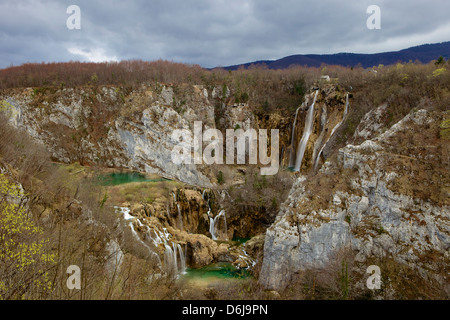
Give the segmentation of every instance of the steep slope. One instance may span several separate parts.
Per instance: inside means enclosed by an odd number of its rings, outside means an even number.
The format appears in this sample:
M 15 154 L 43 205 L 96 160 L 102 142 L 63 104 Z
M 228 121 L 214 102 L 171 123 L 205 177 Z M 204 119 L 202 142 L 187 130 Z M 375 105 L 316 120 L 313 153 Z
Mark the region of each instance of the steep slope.
M 45 144 L 53 158 L 57 161 L 67 163 L 78 162 L 85 164 L 119 168 L 127 168 L 144 172 L 154 173 L 195 185 L 207 187 L 213 186 L 208 178 L 196 165 L 181 164 L 182 169 L 171 161 L 171 153 L 177 142 L 172 139 L 171 134 L 176 129 L 185 129 L 192 132 L 193 120 L 202 119 L 205 126 L 214 127 L 214 107 L 209 103 L 206 90 L 199 86 L 188 87 L 189 101 L 177 102 L 173 88 L 164 86 L 157 88 L 143 87 L 139 90 L 129 91 L 123 88 L 108 87 L 107 86 L 61 89 L 37 89 L 11 90 L 2 98 L 10 108 L 11 121 L 16 127 L 23 128 L 33 137 Z
M 450 240 L 449 161 L 448 137 L 440 135 L 442 122 L 448 115 L 441 112 L 429 112 L 425 110 L 414 110 L 402 120 L 383 133 L 376 130 L 381 127 L 374 114 L 381 115 L 385 107 L 383 106 L 367 117 L 354 136 L 371 138 L 358 145 L 349 145 L 339 150 L 337 158 L 325 163 L 318 174 L 312 177 L 300 176 L 294 184 L 273 225 L 267 230 L 264 251 L 264 258 L 260 281 L 268 289 L 283 289 L 298 275 L 307 270 L 327 268 L 342 250 L 352 251 L 362 273 L 374 261 L 389 257 L 397 263 L 410 267 L 422 276 L 434 279 L 443 285 L 448 284 L 448 269 Z M 365 283 L 359 283 L 363 288 Z

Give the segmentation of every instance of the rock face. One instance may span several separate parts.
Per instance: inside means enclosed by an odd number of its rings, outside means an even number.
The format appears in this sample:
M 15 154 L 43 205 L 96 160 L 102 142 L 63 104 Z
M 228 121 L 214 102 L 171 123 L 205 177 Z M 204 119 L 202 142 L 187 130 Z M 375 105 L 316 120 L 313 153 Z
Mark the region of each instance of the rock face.
M 325 267 L 339 250 L 348 248 L 356 254 L 356 261 L 364 263 L 368 258 L 389 256 L 399 263 L 408 265 L 424 276 L 436 276 L 441 283 L 448 283 L 448 274 L 442 275 L 440 268 L 448 266 L 450 241 L 450 217 L 449 194 L 445 186 L 449 184 L 448 167 L 448 150 L 441 147 L 449 141 L 442 141 L 436 133 L 442 120 L 442 114 L 420 110 L 412 113 L 383 133 L 358 145 L 349 145 L 339 150 L 336 163 L 326 162 L 318 174 L 309 181 L 304 177 L 298 178 L 274 223 L 267 231 L 264 249 L 264 259 L 259 281 L 268 289 L 284 289 L 297 273 L 309 269 Z M 370 121 L 367 125 L 374 128 L 359 128 L 358 137 L 365 137 L 382 131 Z M 383 106 L 378 112 L 383 112 Z
M 290 129 L 291 133 L 291 137 L 280 162 L 294 168 L 299 155 L 300 143 L 306 130 L 305 123 L 308 117 L 307 115 L 310 109 L 312 112 L 310 132 L 306 141 L 303 155 L 301 159 L 300 172 L 306 172 L 316 164 L 320 163 L 324 155 L 324 150 L 328 143 L 333 137 L 336 130 L 344 119 L 348 109 L 348 98 L 347 93 L 340 88 L 330 84 L 317 91 L 317 97 L 315 90 L 305 95 L 304 103 L 297 109 L 295 117 Z M 312 105 L 314 105 L 313 109 L 311 110 Z
M 171 134 L 176 129 L 192 130 L 194 120 L 202 120 L 205 126 L 214 127 L 214 108 L 209 102 L 204 91 L 197 87 L 191 88 L 189 104 L 184 101 L 182 108 L 178 106 L 172 87 L 164 87 L 157 90 L 145 88 L 126 93 L 119 88 L 104 87 L 100 88 L 88 88 L 65 89 L 41 93 L 29 89 L 13 92 L 1 98 L 11 106 L 11 123 L 17 127 L 24 128 L 32 136 L 47 146 L 53 158 L 57 161 L 68 163 L 78 161 L 82 164 L 97 164 L 110 167 L 127 168 L 144 172 L 155 173 L 198 186 L 211 187 L 211 182 L 198 165 L 176 165 L 172 162 L 171 153 L 177 142 L 172 139 Z

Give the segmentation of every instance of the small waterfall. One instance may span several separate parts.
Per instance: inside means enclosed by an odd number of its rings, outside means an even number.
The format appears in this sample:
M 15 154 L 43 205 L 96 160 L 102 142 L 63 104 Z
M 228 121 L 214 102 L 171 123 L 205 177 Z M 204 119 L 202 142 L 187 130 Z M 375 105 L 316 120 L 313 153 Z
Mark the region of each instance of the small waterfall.
M 248 254 L 245 249 L 245 245 L 244 243 L 243 250 L 244 256 L 242 257 L 241 255 L 241 258 L 244 258 L 244 262 L 245 260 L 248 266 L 247 269 L 249 268 L 253 268 L 256 264 L 256 261 L 251 258 Z
M 182 215 L 180 205 L 177 203 L 178 216 L 177 221 L 178 219 L 178 227 L 180 230 L 184 230 L 184 227 Z
M 349 100 L 349 95 L 347 92 L 346 98 L 346 102 L 342 119 L 332 130 L 330 135 L 328 139 L 324 144 L 317 155 L 314 165 L 314 169 L 317 169 L 320 158 L 321 155 L 325 147 L 330 140 L 333 135 L 337 129 L 341 126 L 345 119 L 348 112 Z
M 167 272 L 173 272 L 174 275 L 185 273 L 186 268 L 185 255 L 182 249 L 180 244 L 173 243 L 171 248 L 169 244 L 165 244 L 165 252 L 164 261 L 165 267 Z
M 166 271 L 170 273 L 171 272 L 173 272 L 175 275 L 177 272 L 177 267 L 174 260 L 174 253 L 171 247 L 167 244 L 165 246 L 164 263 Z
M 151 249 L 140 237 L 134 227 L 133 222 L 135 220 L 139 226 L 147 228 L 146 235 L 153 243 L 157 247 L 162 244 L 165 246 L 164 259 L 164 264 L 167 271 L 172 271 L 176 274 L 184 273 L 186 269 L 186 259 L 185 259 L 187 247 L 183 250 L 180 244 L 172 242 L 172 248 L 169 241 L 173 236 L 164 227 L 162 232 L 156 229 L 151 229 L 147 226 L 143 224 L 135 217 L 129 214 L 130 210 L 129 208 L 114 207 L 123 214 L 125 220 L 128 221 L 133 235 L 135 239 L 149 250 L 152 255 L 156 255 L 160 264 L 161 264 L 161 260 L 158 254 Z M 153 236 L 151 235 L 153 230 Z
M 172 196 L 173 196 L 174 203 L 177 203 L 177 199 L 175 194 L 176 193 L 172 192 Z
M 177 228 L 181 230 L 184 230 L 184 227 L 183 218 L 180 205 L 177 201 L 176 193 L 172 192 L 173 200 L 177 208 L 177 212 L 178 212 L 176 224 L 177 224 Z M 169 212 L 168 210 L 169 218 L 171 218 L 171 216 Z
M 172 218 L 169 205 L 167 202 L 167 213 L 170 220 Z
M 186 261 L 185 256 L 186 249 L 183 253 L 183 251 L 180 244 L 176 244 L 177 250 L 179 254 L 180 258 L 180 267 L 179 269 L 180 273 L 185 273 L 186 269 Z M 186 245 L 185 248 L 187 248 Z
M 176 274 L 184 273 L 186 269 L 186 254 L 187 246 L 184 251 L 180 244 L 172 242 L 172 248 L 169 241 L 172 236 L 164 227 L 162 232 L 156 229 L 153 230 L 155 236 L 151 237 L 155 246 L 160 246 L 158 245 L 163 244 L 165 248 L 164 257 L 164 264 L 167 272 L 173 272 Z
M 310 135 L 312 131 L 313 121 L 314 111 L 314 107 L 317 97 L 319 90 L 316 90 L 314 100 L 308 111 L 306 118 L 305 124 L 305 128 L 300 142 L 299 143 L 297 150 L 296 160 L 294 170 L 296 172 L 300 171 L 300 169 L 302 162 L 304 154 L 306 150 L 307 143 L 309 139 Z
M 158 254 L 151 249 L 140 237 L 134 228 L 133 221 L 135 220 L 139 226 L 147 228 L 146 234 L 152 241 L 156 248 L 163 243 L 165 248 L 164 257 L 164 264 L 168 272 L 172 271 L 176 274 L 184 273 L 186 269 L 186 261 L 185 257 L 187 248 L 183 250 L 180 244 L 172 242 L 172 248 L 169 241 L 173 236 L 164 227 L 162 232 L 156 229 L 151 229 L 147 226 L 143 224 L 135 217 L 130 214 L 130 208 L 114 207 L 117 210 L 122 213 L 125 220 L 128 221 L 131 228 L 132 233 L 136 240 L 146 247 L 152 255 L 156 255 L 161 265 L 161 260 Z M 152 236 L 151 231 L 153 231 L 154 236 Z
M 139 226 L 144 226 L 137 218 L 131 215 L 130 214 L 130 209 L 126 207 L 122 207 L 114 206 L 114 208 L 118 211 L 123 214 L 124 220 L 128 221 L 132 233 L 135 239 L 141 244 L 148 249 L 148 250 L 152 256 L 155 255 L 158 257 L 159 264 L 161 261 L 158 254 L 151 249 L 140 237 L 135 229 L 133 224 L 133 220 L 136 220 Z M 147 232 L 149 231 L 148 229 Z
M 213 218 L 210 215 L 210 228 L 209 230 L 211 234 L 211 236 L 213 240 L 217 240 L 217 233 L 216 235 L 217 229 L 217 222 L 219 221 L 220 217 L 223 217 L 224 221 L 225 234 L 225 238 L 227 238 L 227 228 L 226 215 L 224 210 L 221 210 L 217 216 Z

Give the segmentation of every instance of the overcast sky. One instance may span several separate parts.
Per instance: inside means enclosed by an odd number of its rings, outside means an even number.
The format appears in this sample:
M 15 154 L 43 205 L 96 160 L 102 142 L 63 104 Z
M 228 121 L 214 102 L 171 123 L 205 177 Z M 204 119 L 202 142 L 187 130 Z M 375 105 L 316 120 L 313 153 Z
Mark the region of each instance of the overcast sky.
M 292 54 L 354 52 L 359 53 L 371 53 L 398 50 L 417 45 L 450 40 L 450 0 L 362 0 L 358 1 L 336 0 L 163 0 L 0 0 L 0 68 L 27 62 L 79 61 L 102 61 L 134 59 L 150 60 L 165 59 L 178 62 L 198 64 L 205 67 L 223 66 L 265 59 L 278 59 Z M 367 7 L 374 4 L 381 8 L 381 30 L 369 30 L 365 24 L 370 15 L 366 13 Z M 66 23 L 70 15 L 66 11 L 70 5 L 78 5 L 81 11 L 81 30 L 68 30 Z

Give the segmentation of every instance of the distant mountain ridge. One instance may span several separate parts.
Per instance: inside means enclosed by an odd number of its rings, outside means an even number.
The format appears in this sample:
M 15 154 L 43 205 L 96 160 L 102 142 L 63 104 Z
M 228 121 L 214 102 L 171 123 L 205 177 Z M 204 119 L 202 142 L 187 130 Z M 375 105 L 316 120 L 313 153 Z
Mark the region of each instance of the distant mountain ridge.
M 345 53 L 329 54 L 316 54 L 294 55 L 289 56 L 276 60 L 265 60 L 257 61 L 236 65 L 224 67 L 227 70 L 236 70 L 241 67 L 247 68 L 252 65 L 259 65 L 263 64 L 267 65 L 269 69 L 284 69 L 294 65 L 313 67 L 318 67 L 323 64 L 332 65 L 338 65 L 348 67 L 354 67 L 360 64 L 365 68 L 376 66 L 380 64 L 389 65 L 399 62 L 405 62 L 418 60 L 424 64 L 443 56 L 447 61 L 450 57 L 450 41 L 433 44 L 426 44 L 396 51 L 372 54 Z

